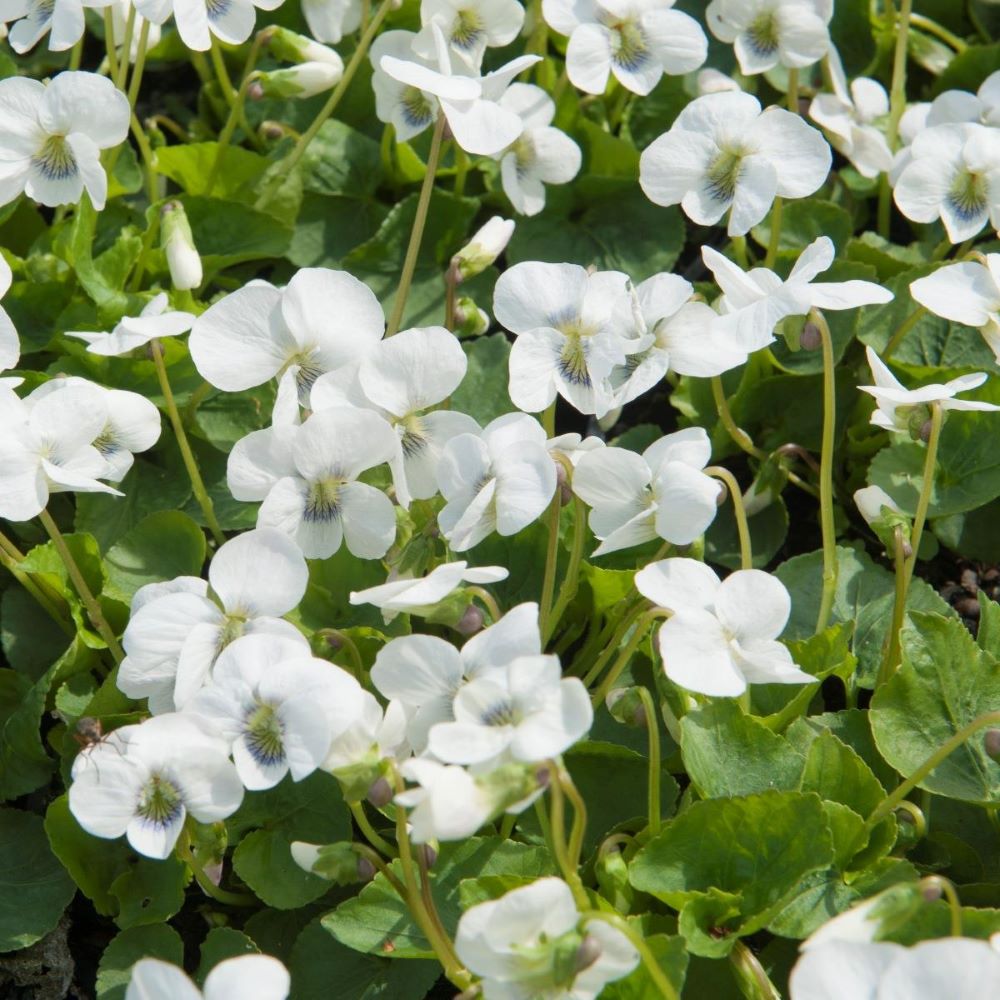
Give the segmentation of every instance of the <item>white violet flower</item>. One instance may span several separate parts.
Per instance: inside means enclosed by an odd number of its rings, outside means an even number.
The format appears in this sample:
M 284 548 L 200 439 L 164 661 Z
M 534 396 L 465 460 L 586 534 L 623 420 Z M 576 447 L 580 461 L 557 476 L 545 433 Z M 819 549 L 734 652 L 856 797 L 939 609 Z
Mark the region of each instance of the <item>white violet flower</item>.
M 88 352 L 103 356 L 121 356 L 156 339 L 184 334 L 190 330 L 195 320 L 195 315 L 182 311 L 168 310 L 168 296 L 161 292 L 148 302 L 137 317 L 123 317 L 111 332 L 68 332 L 64 335 L 86 341 Z
M 224 960 L 213 967 L 206 977 L 203 990 L 199 990 L 181 968 L 155 958 L 143 958 L 133 966 L 124 1000 L 230 1000 L 238 996 L 246 1000 L 286 1000 L 291 988 L 290 974 L 276 958 L 261 954 L 247 954 Z

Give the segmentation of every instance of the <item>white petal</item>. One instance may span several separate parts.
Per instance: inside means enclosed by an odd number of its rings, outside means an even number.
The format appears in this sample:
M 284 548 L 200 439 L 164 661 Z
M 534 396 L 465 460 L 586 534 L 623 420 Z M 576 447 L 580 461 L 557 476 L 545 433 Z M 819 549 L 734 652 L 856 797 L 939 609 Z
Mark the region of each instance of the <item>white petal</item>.
M 659 606 L 675 612 L 684 608 L 709 609 L 714 605 L 715 597 L 720 585 L 719 578 L 711 568 L 699 561 L 683 557 L 676 557 L 649 564 L 635 575 L 636 590 Z
M 228 1000 L 232 998 L 253 996 L 254 1000 L 286 1000 L 291 986 L 289 973 L 277 959 L 267 955 L 242 955 L 224 961 L 215 966 L 204 980 L 204 1000 Z
M 728 640 L 718 620 L 705 610 L 685 609 L 678 612 L 661 626 L 658 641 L 666 675 L 675 683 L 688 690 L 713 696 L 737 697 L 746 690 L 746 681 L 734 664 L 728 649 Z
M 287 536 L 273 529 L 263 528 L 243 533 L 222 545 L 213 557 L 209 571 L 209 581 L 228 612 L 255 616 L 259 615 L 282 616 L 295 608 L 304 595 L 308 581 L 308 569 L 299 549 Z
M 715 611 L 721 622 L 742 642 L 760 639 L 774 639 L 781 634 L 788 620 L 791 607 L 790 595 L 785 587 L 776 577 L 759 570 L 737 570 L 723 581 L 715 597 Z

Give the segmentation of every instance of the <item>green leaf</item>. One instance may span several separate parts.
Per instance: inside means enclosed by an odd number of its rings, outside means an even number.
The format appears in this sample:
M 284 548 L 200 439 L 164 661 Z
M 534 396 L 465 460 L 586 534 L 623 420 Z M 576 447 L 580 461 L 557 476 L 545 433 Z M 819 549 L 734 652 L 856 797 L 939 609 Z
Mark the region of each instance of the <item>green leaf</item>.
M 85 195 L 79 202 L 73 222 L 69 246 L 70 258 L 80 284 L 100 310 L 121 315 L 126 308 L 127 298 L 120 288 L 110 283 L 100 269 L 96 268 L 93 252 L 97 215 L 89 197 Z
M 664 75 L 654 89 L 641 100 L 630 101 L 623 117 L 623 134 L 627 131 L 637 149 L 643 149 L 671 127 L 678 114 L 690 103 L 690 95 L 685 91 L 682 77 Z
M 97 1000 L 124 1000 L 134 964 L 142 958 L 153 958 L 183 967 L 183 943 L 177 931 L 165 924 L 137 927 L 122 931 L 112 940 L 102 955 L 97 975 Z
M 712 888 L 706 892 L 697 894 L 685 902 L 679 914 L 678 927 L 689 951 L 693 954 L 708 958 L 722 958 L 729 954 L 738 939 L 729 925 L 731 921 L 739 922 L 741 897 Z
M 779 240 L 779 250 L 799 252 L 820 236 L 826 236 L 832 240 L 838 253 L 842 252 L 853 233 L 854 225 L 850 215 L 845 209 L 831 202 L 816 198 L 788 200 L 783 204 Z M 753 238 L 763 247 L 770 246 L 771 214 L 765 220 L 752 229 Z M 834 279 L 824 274 L 817 279 L 820 283 Z
M 110 549 L 105 557 L 108 579 L 105 593 L 128 604 L 138 589 L 149 583 L 168 580 L 181 576 L 199 576 L 205 559 L 206 545 L 204 533 L 189 517 L 177 511 L 164 511 L 147 516 Z
M 680 996 L 684 985 L 688 962 L 683 940 L 675 935 L 643 933 L 644 941 L 659 966 Z M 644 964 L 640 963 L 628 977 L 608 984 L 600 994 L 601 1000 L 645 1000 L 660 995 L 659 989 L 653 981 Z M 639 922 L 632 918 L 629 923 Z
M 833 42 L 842 56 L 847 73 L 852 77 L 864 72 L 876 54 L 876 47 L 872 32 L 868 0 L 838 0 L 830 24 L 830 31 Z
M 26 947 L 39 940 L 56 926 L 63 911 L 75 894 L 75 887 L 49 846 L 40 817 L 17 809 L 0 809 L 0 952 L 12 951 Z
M 5 589 L 0 600 L 0 639 L 4 655 L 9 665 L 29 679 L 34 680 L 42 676 L 50 665 L 65 651 L 70 640 L 62 630 L 54 626 L 51 618 L 27 592 L 18 586 L 12 586 Z
M 422 1000 L 440 976 L 440 967 L 436 961 L 417 961 L 399 962 L 360 953 L 333 940 L 318 920 L 305 928 L 296 941 L 291 960 L 292 994 L 297 1000 Z
M 110 883 L 110 892 L 118 901 L 117 923 L 121 928 L 162 923 L 178 912 L 184 904 L 184 891 L 192 876 L 186 865 L 174 857 L 163 860 L 144 858 L 137 859 L 133 856 L 127 869 Z
M 302 206 L 287 255 L 288 260 L 299 267 L 316 266 L 339 267 L 342 261 L 352 250 L 373 237 L 389 211 L 379 202 L 363 201 L 355 198 L 340 196 L 333 197 L 308 193 L 303 197 Z
M 848 806 L 863 817 L 867 817 L 885 798 L 886 793 L 872 771 L 860 756 L 835 736 L 831 731 L 827 730 L 819 735 L 810 745 L 801 782 L 801 790 L 805 792 L 814 791 L 826 800 L 841 803 Z
M 765 507 L 748 518 L 754 568 L 764 568 L 769 564 L 784 544 L 788 531 L 789 522 L 787 509 L 780 495 Z M 730 569 L 739 569 L 742 563 L 738 532 L 732 504 L 727 501 L 720 510 L 705 534 L 706 560 Z
M 673 267 L 685 243 L 685 224 L 677 207 L 664 208 L 652 205 L 639 188 L 635 188 L 614 197 L 591 202 L 576 223 L 544 214 L 521 220 L 507 249 L 507 258 L 512 263 L 529 260 L 559 263 L 569 261 L 603 270 L 622 270 L 637 282 Z
M 685 769 L 699 795 L 706 799 L 737 796 L 773 790 L 795 790 L 799 784 L 806 759 L 783 737 L 773 733 L 754 717 L 744 714 L 732 700 L 719 699 L 685 715 L 681 722 L 681 747 Z
M 156 153 L 157 171 L 173 180 L 186 192 L 193 195 L 205 195 L 205 187 L 218 155 L 219 142 L 200 142 L 159 147 Z M 223 168 L 218 171 L 213 188 L 213 196 L 224 199 L 238 199 L 242 189 L 246 188 L 263 173 L 267 166 L 267 160 L 258 154 L 231 144 L 225 150 Z
M 266 905 L 279 909 L 293 909 L 314 901 L 327 893 L 331 887 L 328 881 L 304 871 L 292 858 L 289 838 L 279 830 L 256 830 L 246 835 L 237 847 L 233 856 L 233 866 L 236 873 Z
M 323 927 L 341 943 L 357 951 L 400 958 L 432 958 L 434 953 L 423 933 L 413 920 L 407 907 L 384 877 L 379 873 L 355 898 L 347 900 L 322 918 Z M 445 929 L 453 935 L 459 918 L 460 883 L 467 878 L 496 875 L 537 877 L 554 873 L 551 857 L 546 849 L 494 838 L 473 837 L 463 842 L 443 844 L 431 872 L 431 889 Z M 395 860 L 390 868 L 402 882 L 403 874 L 400 860 Z
M 483 426 L 493 419 L 514 409 L 507 390 L 510 343 L 501 332 L 463 342 L 463 347 L 468 359 L 467 372 L 462 382 L 451 398 L 452 409 L 471 415 Z
M 322 195 L 344 195 L 360 199 L 371 198 L 383 178 L 379 143 L 338 120 L 327 120 L 322 126 L 307 148 L 301 162 L 304 190 Z
M 751 933 L 767 923 L 808 873 L 829 867 L 834 851 L 820 797 L 796 792 L 767 792 L 743 797 L 695 802 L 672 821 L 637 854 L 631 865 L 630 880 L 635 888 L 652 894 L 677 909 L 699 894 L 714 888 L 740 897 L 741 934 Z
M 986 78 L 1000 65 L 1000 42 L 988 45 L 970 45 L 952 59 L 947 68 L 937 80 L 934 88 L 936 95 L 952 89 L 966 90 L 975 92 Z
M 979 648 L 960 621 L 929 614 L 915 614 L 903 633 L 903 664 L 873 698 L 870 714 L 873 733 L 879 750 L 889 763 L 905 777 L 913 774 L 926 759 L 953 735 L 984 712 L 995 711 L 1000 701 L 1000 671 L 993 655 Z M 996 804 L 1000 790 L 1000 767 L 985 751 L 981 732 L 958 747 L 919 786 L 940 795 L 985 805 Z
M 199 984 L 203 984 L 206 976 L 220 962 L 247 954 L 258 953 L 258 949 L 253 940 L 245 934 L 230 927 L 213 927 L 207 934 L 200 947 L 200 958 L 196 978 Z

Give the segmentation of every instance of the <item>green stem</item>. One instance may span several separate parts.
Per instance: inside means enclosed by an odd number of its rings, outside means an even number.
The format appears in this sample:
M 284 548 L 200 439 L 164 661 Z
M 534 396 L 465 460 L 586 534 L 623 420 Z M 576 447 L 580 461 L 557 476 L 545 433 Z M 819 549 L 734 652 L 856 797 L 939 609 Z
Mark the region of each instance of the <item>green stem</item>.
M 281 164 L 281 168 L 257 199 L 255 207 L 259 209 L 267 204 L 276 191 L 302 158 L 307 148 L 322 126 L 330 117 L 336 109 L 343 95 L 366 56 L 370 46 L 389 12 L 397 6 L 397 0 L 383 0 L 360 39 L 356 48 L 345 68 L 343 76 L 307 130 L 301 134 L 295 146 Z
M 560 489 L 558 485 L 549 506 L 548 517 L 548 534 L 546 555 L 541 592 L 539 616 L 539 629 L 544 643 L 550 632 L 550 618 L 554 595 L 555 579 L 558 560 L 558 548 L 561 501 Z
M 563 769 L 557 761 L 549 761 L 550 777 L 549 787 L 551 802 L 551 834 L 553 854 L 566 882 L 570 887 L 578 908 L 583 909 L 590 905 L 578 871 L 578 861 L 572 861 L 571 847 L 566 838 L 565 825 L 565 788 L 563 782 Z
M 965 41 L 932 19 L 912 11 L 910 15 L 910 24 L 938 38 L 959 53 L 964 51 L 969 47 Z
M 119 70 L 116 47 L 114 41 L 114 31 L 113 20 L 110 6 L 106 6 L 103 15 L 105 41 L 107 56 L 109 79 L 114 83 L 117 79 Z
M 705 474 L 721 480 L 727 487 L 733 503 L 740 545 L 741 561 L 741 569 L 745 570 L 753 568 L 751 540 L 747 517 L 741 490 L 737 481 L 730 471 L 720 466 L 712 466 L 703 470 Z
M 366 845 L 352 842 L 351 848 L 359 857 L 363 857 L 371 863 L 376 870 L 382 874 L 405 903 L 407 896 L 405 887 L 394 874 L 379 854 Z
M 226 104 L 231 108 L 235 105 L 236 93 L 217 38 L 213 33 L 211 36 L 209 53 L 215 76 Z
M 738 941 L 730 954 L 731 970 L 736 978 L 741 992 L 746 997 L 751 997 L 755 1000 L 781 1000 L 781 995 L 773 984 L 753 952 L 742 941 Z
M 746 236 L 734 236 L 731 240 L 731 248 L 736 259 L 736 263 L 746 271 L 749 267 L 749 260 Z
M 783 210 L 783 199 L 777 195 L 774 200 L 771 215 L 769 241 L 764 263 L 764 268 L 773 269 L 779 249 Z
M 645 613 L 636 625 L 633 634 L 597 690 L 592 697 L 592 703 L 595 708 L 602 703 L 628 664 L 639 645 L 643 640 L 650 625 L 659 618 L 668 617 L 670 612 L 660 608 L 653 608 Z
M 578 868 L 581 859 L 587 822 L 587 811 L 585 802 L 567 770 L 560 760 L 559 764 L 558 779 L 562 790 L 573 805 L 574 817 L 568 847 L 568 860 L 574 869 Z
M 666 1000 L 680 1000 L 679 995 L 666 975 L 642 936 L 624 919 L 619 914 L 601 910 L 586 910 L 580 915 L 586 920 L 598 920 L 610 925 L 626 936 L 638 952 L 644 966 L 660 996 Z
M 445 287 L 446 293 L 444 326 L 453 333 L 456 325 L 456 310 L 457 288 L 459 277 L 458 269 L 453 266 L 449 266 L 445 274 Z
M 160 212 L 153 212 L 153 217 L 144 234 L 142 244 L 134 266 L 134 270 L 128 287 L 130 292 L 138 292 L 141 288 L 146 265 L 149 255 L 152 251 L 153 245 L 159 232 L 160 222 Z
M 890 339 L 882 353 L 882 360 L 887 361 L 898 348 L 907 333 L 914 328 L 928 311 L 924 306 L 918 306 L 899 326 Z
M 76 634 L 76 629 L 56 607 L 42 591 L 28 573 L 20 569 L 18 562 L 6 551 L 0 548 L 0 563 L 34 599 L 46 612 L 58 626 L 63 633 L 72 640 Z
M 573 531 L 569 563 L 557 598 L 548 621 L 548 627 L 543 636 L 543 644 L 547 643 L 553 634 L 567 608 L 576 595 L 579 584 L 580 569 L 586 537 L 584 527 L 587 516 L 586 508 L 582 501 L 574 495 Z
M 125 93 L 126 91 L 125 85 L 128 73 L 131 51 L 131 46 L 137 12 L 135 6 L 130 4 L 126 21 L 121 50 L 121 57 L 118 67 L 118 73 L 112 77 L 113 81 L 118 89 Z
M 431 145 L 407 250 L 385 336 L 390 337 L 398 332 L 404 313 L 406 303 L 415 270 L 428 212 L 440 155 L 446 120 L 440 111 L 433 130 Z
M 115 634 L 104 615 L 99 603 L 87 584 L 80 569 L 67 545 L 63 536 L 47 509 L 43 509 L 39 515 L 39 519 L 49 535 L 86 610 L 91 623 L 104 640 L 117 664 L 124 660 L 124 653 Z
M 502 616 L 499 606 L 494 597 L 486 590 L 480 586 L 474 585 L 466 588 L 470 595 L 478 598 L 485 606 L 491 617 L 493 623 L 499 621 Z
M 133 112 L 130 122 L 130 128 L 139 148 L 141 157 L 144 165 L 146 178 L 147 196 L 151 205 L 158 200 L 158 193 L 156 180 L 157 174 L 154 155 L 143 129 L 137 118 Z
M 170 421 L 196 498 L 201 508 L 207 524 L 217 544 L 222 545 L 226 540 L 216 518 L 212 501 L 206 489 L 196 460 L 188 440 L 169 381 L 160 344 L 156 339 L 150 342 L 151 352 Z
M 902 527 L 898 525 L 894 528 L 893 549 L 895 576 L 895 591 L 893 611 L 887 645 L 876 680 L 875 691 L 879 690 L 892 675 L 898 665 L 900 656 L 900 634 L 903 624 L 907 595 L 907 578 L 905 561 L 904 542 Z
M 195 855 L 190 844 L 190 835 L 186 829 L 182 834 L 176 848 L 178 856 L 189 866 L 198 884 L 206 894 L 220 903 L 240 907 L 255 907 L 260 903 L 254 895 L 248 893 L 230 892 L 214 884 L 205 872 L 203 867 Z
M 886 135 L 890 150 L 895 151 L 898 145 L 899 122 L 906 108 L 906 92 L 907 51 L 909 27 L 912 14 L 912 0 L 901 0 L 900 9 L 897 20 L 895 37 L 896 41 L 890 92 L 890 109 Z
M 362 802 L 349 803 L 349 808 L 359 828 L 369 842 L 379 851 L 389 857 L 398 857 L 398 850 L 375 831 L 367 817 Z
M 926 520 L 933 488 L 937 454 L 943 419 L 943 409 L 940 402 L 936 401 L 931 404 L 931 424 L 927 442 L 921 487 L 910 540 L 911 552 L 906 564 L 905 585 L 907 591 L 913 575 L 921 539 Z
M 633 606 L 626 609 L 620 620 L 616 623 L 615 618 L 611 618 L 599 634 L 596 645 L 602 650 L 584 677 L 584 684 L 589 687 L 600 674 L 607 662 L 619 647 L 627 631 L 644 610 L 648 610 L 647 606 L 644 601 L 639 601 Z M 585 648 L 584 653 L 589 652 Z
M 357 646 L 348 634 L 338 629 L 330 628 L 319 629 L 317 634 L 328 640 L 334 639 L 346 653 L 351 662 L 353 676 L 361 683 L 364 683 L 364 664 Z
M 838 570 L 834 513 L 833 472 L 835 426 L 836 422 L 835 370 L 832 339 L 828 325 L 820 310 L 813 309 L 809 316 L 821 335 L 823 359 L 823 423 L 820 480 L 820 508 L 823 555 L 823 572 L 822 593 L 816 628 L 817 634 L 826 628 L 832 609 L 836 589 Z
M 926 778 L 952 753 L 972 736 L 984 728 L 1000 725 L 1000 711 L 993 711 L 981 715 L 955 733 L 920 765 L 913 774 L 893 790 L 873 811 L 866 821 L 866 826 L 869 830 L 894 811 L 913 790 Z
M 71 72 L 79 69 L 81 65 L 84 41 L 86 36 L 84 33 L 75 44 L 71 50 L 68 68 Z
M 454 143 L 455 163 L 454 192 L 456 196 L 461 197 L 464 193 L 465 183 L 470 164 L 470 160 L 468 155 L 457 143 Z
M 788 71 L 786 99 L 788 110 L 792 113 L 799 114 L 799 72 L 797 68 L 790 68 Z
M 129 106 L 134 110 L 139 93 L 146 60 L 150 25 L 149 20 L 143 19 L 143 23 L 141 28 L 136 58 L 128 91 Z
M 650 833 L 655 836 L 659 831 L 661 823 L 661 748 L 658 716 L 652 696 L 647 687 L 639 686 L 637 690 L 645 711 L 647 725 L 649 758 L 648 769 L 648 812 Z
M 755 446 L 749 435 L 737 426 L 729 407 L 722 382 L 721 377 L 715 375 L 711 380 L 712 392 L 718 415 L 733 442 L 749 455 L 762 460 L 767 457 L 767 452 Z

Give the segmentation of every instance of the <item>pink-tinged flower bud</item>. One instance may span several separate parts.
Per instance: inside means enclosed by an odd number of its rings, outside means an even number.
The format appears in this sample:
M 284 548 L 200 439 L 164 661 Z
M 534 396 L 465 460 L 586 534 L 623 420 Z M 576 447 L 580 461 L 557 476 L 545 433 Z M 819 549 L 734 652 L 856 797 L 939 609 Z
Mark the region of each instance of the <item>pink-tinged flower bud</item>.
M 375 808 L 382 808 L 388 804 L 393 799 L 393 791 L 391 786 L 386 778 L 380 776 L 371 786 L 367 794 L 367 799 Z
M 483 628 L 484 622 L 484 616 L 482 610 L 474 604 L 470 604 L 455 626 L 456 630 L 462 635 L 469 636 L 476 634 Z
M 184 209 L 180 202 L 172 201 L 165 204 L 161 210 L 161 246 L 165 252 L 172 282 L 176 290 L 189 290 L 199 287 L 203 280 L 203 272 L 202 265 Z
M 984 748 L 986 753 L 994 760 L 1000 762 L 1000 729 L 989 729 L 984 736 Z

